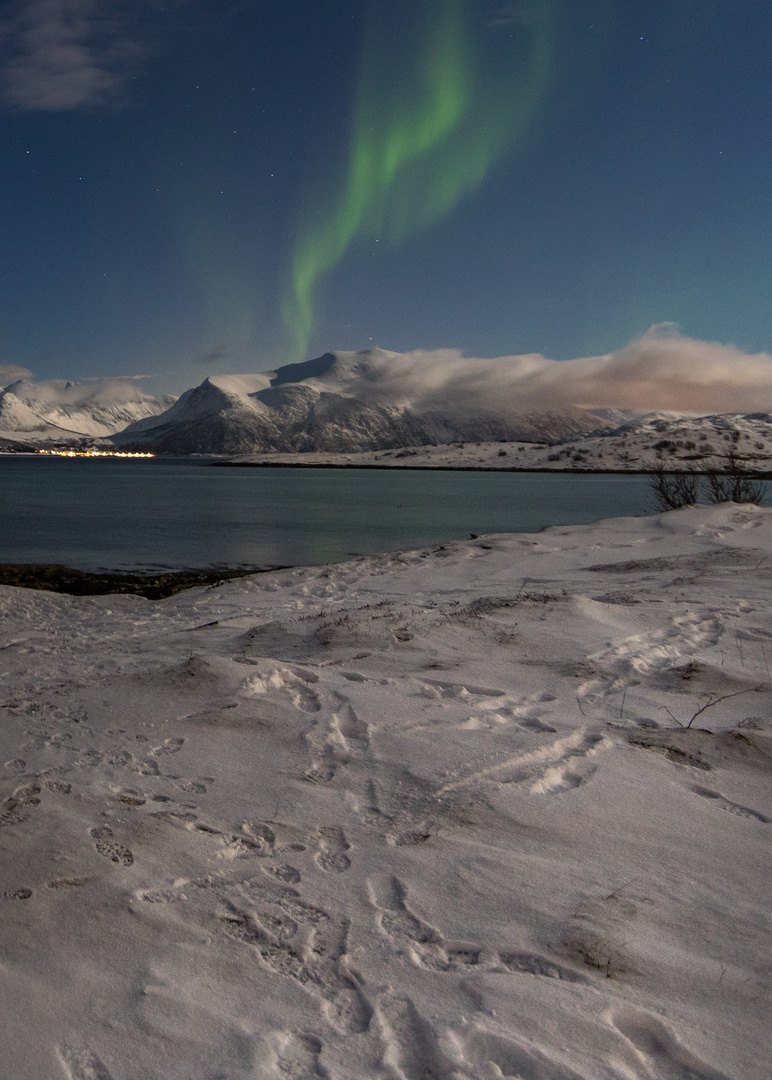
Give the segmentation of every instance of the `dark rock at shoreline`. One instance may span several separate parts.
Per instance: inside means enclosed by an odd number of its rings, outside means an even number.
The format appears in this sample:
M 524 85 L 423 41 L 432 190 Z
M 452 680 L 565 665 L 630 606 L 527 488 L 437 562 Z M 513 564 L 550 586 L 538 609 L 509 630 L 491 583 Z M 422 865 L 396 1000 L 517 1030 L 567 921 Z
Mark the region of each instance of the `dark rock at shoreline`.
M 155 600 L 167 597 L 189 588 L 216 584 L 223 581 L 261 572 L 270 568 L 238 569 L 190 569 L 150 575 L 126 574 L 103 572 L 84 572 L 59 564 L 0 564 L 0 585 L 4 585 L 49 591 L 77 596 L 91 596 L 111 594 L 132 594 Z

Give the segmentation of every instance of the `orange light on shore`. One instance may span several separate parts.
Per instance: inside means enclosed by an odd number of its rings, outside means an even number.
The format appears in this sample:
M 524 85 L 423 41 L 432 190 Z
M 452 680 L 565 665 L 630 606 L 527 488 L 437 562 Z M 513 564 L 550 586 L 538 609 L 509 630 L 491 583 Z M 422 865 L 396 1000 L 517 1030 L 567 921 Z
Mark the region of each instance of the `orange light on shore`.
M 70 450 L 38 449 L 36 452 L 44 455 L 66 457 L 89 457 L 87 458 L 100 457 L 133 458 L 154 458 L 154 453 L 134 452 L 100 451 L 96 450 L 80 451 Z

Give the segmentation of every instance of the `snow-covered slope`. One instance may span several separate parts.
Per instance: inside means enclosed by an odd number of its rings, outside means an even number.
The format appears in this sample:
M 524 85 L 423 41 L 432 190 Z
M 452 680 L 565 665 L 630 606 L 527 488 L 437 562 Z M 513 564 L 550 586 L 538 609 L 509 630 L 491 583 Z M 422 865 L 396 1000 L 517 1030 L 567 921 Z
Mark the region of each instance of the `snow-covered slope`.
M 363 352 L 338 352 L 254 376 L 213 376 L 183 395 L 165 414 L 134 424 L 113 439 L 119 445 L 181 453 L 247 453 L 251 451 L 309 451 L 352 452 L 466 440 L 528 439 L 541 442 L 608 426 L 598 415 L 570 406 L 551 408 L 525 405 L 518 390 L 522 362 L 514 375 L 514 358 L 471 360 L 447 352 L 400 354 L 374 349 Z
M 331 565 L 277 571 L 153 601 L 133 596 L 74 597 L 0 586 L 4 721 L 0 726 L 0 995 L 3 1080 L 673 1080 L 769 1080 L 772 899 L 769 864 L 772 823 L 772 509 L 727 504 L 514 535 L 494 535 Z
M 653 413 L 630 421 L 611 431 L 591 434 L 583 438 L 563 440 L 562 445 L 551 448 L 544 463 L 547 467 L 609 468 L 636 471 L 655 467 L 692 469 L 696 471 L 721 467 L 730 450 L 739 465 L 749 469 L 768 470 L 772 463 L 772 416 L 768 413 L 725 414 L 687 417 Z
M 68 437 L 106 437 L 141 419 L 168 409 L 175 399 L 171 395 L 154 396 L 143 393 L 133 382 L 108 379 L 82 384 L 61 380 L 34 382 L 26 379 L 17 381 L 0 391 L 0 435 L 6 437 L 43 438 L 55 436 Z
M 0 392 L 0 430 L 7 432 L 20 432 L 29 433 L 43 431 L 49 426 L 33 409 L 11 391 Z
M 242 465 L 322 465 L 412 469 L 545 470 L 587 472 L 644 472 L 658 468 L 701 472 L 726 469 L 728 453 L 735 465 L 750 472 L 772 472 L 772 415 L 764 413 L 680 417 L 658 413 L 626 422 L 623 427 L 568 436 L 549 444 L 518 440 L 508 442 L 477 440 L 354 453 L 252 453 L 234 456 L 232 463 Z

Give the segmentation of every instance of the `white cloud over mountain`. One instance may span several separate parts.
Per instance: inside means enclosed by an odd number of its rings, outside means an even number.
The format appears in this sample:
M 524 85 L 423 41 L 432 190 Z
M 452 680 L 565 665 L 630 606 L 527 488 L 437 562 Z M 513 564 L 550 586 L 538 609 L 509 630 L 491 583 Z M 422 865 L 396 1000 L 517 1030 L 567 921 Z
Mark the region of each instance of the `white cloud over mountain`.
M 32 373 L 27 369 L 15 364 L 0 363 L 0 389 L 15 381 L 32 378 Z
M 751 355 L 734 346 L 685 338 L 668 325 L 656 326 L 620 350 L 606 355 L 556 362 L 539 354 L 473 359 L 452 348 L 398 353 L 375 348 L 359 352 L 330 352 L 316 359 L 247 375 L 212 375 L 176 400 L 143 394 L 135 380 L 103 380 L 77 385 L 58 380 L 41 383 L 19 378 L 0 395 L 0 431 L 76 432 L 93 436 L 114 435 L 121 443 L 151 446 L 174 453 L 231 453 L 320 450 L 341 452 L 458 441 L 534 440 L 549 441 L 612 422 L 617 409 L 629 413 L 667 412 L 678 414 L 772 413 L 772 355 L 765 353 Z
M 552 365 L 544 378 L 553 400 L 564 400 L 580 406 L 667 410 L 702 413 L 758 411 L 772 411 L 772 355 L 765 353 L 749 354 L 734 345 L 701 341 L 662 331 L 663 327 L 652 327 L 650 331 L 618 351 L 604 356 L 580 359 Z
M 481 359 L 466 358 L 457 350 L 414 351 L 402 354 L 373 350 L 358 356 L 368 357 L 358 396 L 416 403 L 424 398 L 479 407 L 501 406 L 503 399 L 512 399 L 521 408 L 531 410 L 569 406 L 706 413 L 717 412 L 772 411 L 772 354 L 747 354 L 735 346 L 696 340 L 676 334 L 670 327 L 657 326 L 619 350 L 605 355 L 558 362 L 537 354 Z

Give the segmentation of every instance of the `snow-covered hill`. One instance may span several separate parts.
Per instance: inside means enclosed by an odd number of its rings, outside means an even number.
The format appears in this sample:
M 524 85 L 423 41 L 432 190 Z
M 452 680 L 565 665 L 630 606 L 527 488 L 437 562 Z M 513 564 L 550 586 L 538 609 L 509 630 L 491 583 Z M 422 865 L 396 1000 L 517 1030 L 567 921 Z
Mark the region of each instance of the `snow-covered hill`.
M 652 413 L 628 422 L 611 431 L 591 434 L 581 439 L 566 439 L 542 453 L 543 467 L 585 469 L 612 469 L 616 471 L 639 471 L 658 467 L 702 471 L 725 467 L 727 454 L 731 452 L 738 465 L 751 470 L 769 470 L 772 465 L 772 416 L 768 413 L 724 414 L 690 417 Z
M 54 438 L 106 437 L 143 418 L 152 416 L 169 408 L 176 398 L 169 395 L 154 396 L 146 394 L 132 381 L 107 379 L 81 384 L 60 380 L 36 382 L 26 379 L 16 381 L 0 391 L 0 437 L 12 440 L 37 441 Z
M 232 463 L 242 465 L 323 465 L 355 467 L 508 470 L 539 470 L 585 472 L 645 472 L 660 467 L 668 470 L 723 471 L 729 451 L 738 466 L 750 472 L 772 472 L 772 415 L 767 413 L 725 414 L 697 417 L 684 417 L 655 413 L 629 421 L 617 428 L 568 436 L 550 444 L 532 442 L 527 440 L 495 441 L 473 440 L 440 445 L 413 446 L 399 449 L 342 454 L 324 453 L 257 453 L 235 456 Z
M 251 452 L 294 451 L 357 452 L 467 440 L 527 440 L 543 442 L 608 426 L 608 422 L 593 413 L 572 406 L 544 407 L 523 404 L 518 389 L 522 371 L 514 378 L 512 359 L 472 360 L 447 352 L 401 354 L 375 349 L 359 352 L 338 352 L 257 375 L 211 377 L 185 394 L 166 412 L 133 425 L 112 438 L 117 445 L 175 453 L 242 454 Z

